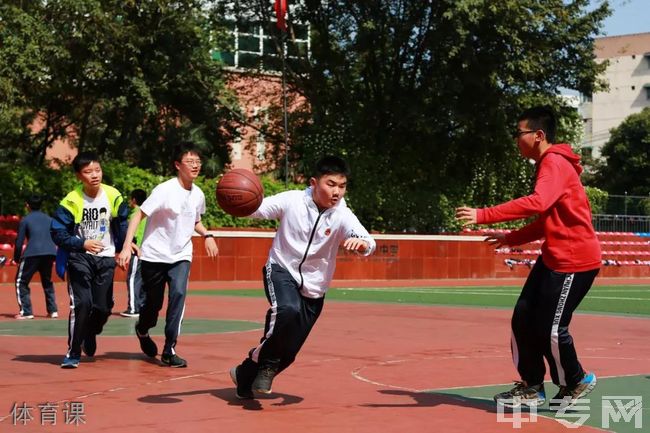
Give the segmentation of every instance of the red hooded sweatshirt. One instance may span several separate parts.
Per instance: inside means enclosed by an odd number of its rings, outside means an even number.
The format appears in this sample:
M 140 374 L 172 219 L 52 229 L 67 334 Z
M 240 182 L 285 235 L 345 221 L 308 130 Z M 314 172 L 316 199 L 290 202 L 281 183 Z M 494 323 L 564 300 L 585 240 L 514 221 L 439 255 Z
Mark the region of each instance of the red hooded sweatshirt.
M 542 247 L 542 258 L 545 265 L 552 270 L 565 273 L 581 272 L 601 268 L 601 254 L 600 245 L 592 225 L 591 208 L 579 175 L 582 171 L 579 158 L 567 144 L 554 144 L 544 153 L 536 164 L 537 170 L 535 188 L 533 194 L 492 207 L 477 210 L 477 222 L 481 224 L 508 221 L 538 215 L 537 219 L 523 228 L 506 235 L 505 242 L 509 245 L 521 245 L 545 237 Z

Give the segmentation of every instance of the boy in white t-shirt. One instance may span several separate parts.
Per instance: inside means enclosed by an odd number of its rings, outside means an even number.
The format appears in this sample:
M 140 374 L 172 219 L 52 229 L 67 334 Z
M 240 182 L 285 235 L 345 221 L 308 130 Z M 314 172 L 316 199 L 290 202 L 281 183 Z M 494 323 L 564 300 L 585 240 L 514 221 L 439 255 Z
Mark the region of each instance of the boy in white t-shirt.
M 121 250 L 127 227 L 128 208 L 118 190 L 102 183 L 103 174 L 101 166 L 96 155 L 90 152 L 80 152 L 72 162 L 76 177 L 83 183 L 62 200 L 53 217 L 50 229 L 53 241 L 58 245 L 57 260 L 57 268 L 64 265 L 68 275 L 68 285 L 71 307 L 68 325 L 68 351 L 61 365 L 62 368 L 78 368 L 82 349 L 87 356 L 92 357 L 96 351 L 96 335 L 101 333 L 113 306 L 113 280 L 115 265 L 115 252 Z
M 187 367 L 187 362 L 175 353 L 175 348 L 184 312 L 184 305 L 192 256 L 192 236 L 195 231 L 205 238 L 205 246 L 208 257 L 215 257 L 218 253 L 216 242 L 201 222 L 201 216 L 205 211 L 205 197 L 200 188 L 193 183 L 199 174 L 202 164 L 198 151 L 192 143 L 181 143 L 175 151 L 174 165 L 178 173 L 177 177 L 159 184 L 131 218 L 125 240 L 125 244 L 131 244 L 134 252 L 139 250 L 132 242 L 138 225 L 143 217 L 148 219 L 139 255 L 142 265 L 141 269 L 145 303 L 141 306 L 139 319 L 134 328 L 142 350 L 147 356 L 154 357 L 158 354 L 158 348 L 148 333 L 149 329 L 156 326 L 159 312 L 163 304 L 165 285 L 169 286 L 168 303 L 165 330 L 165 343 L 161 356 L 161 364 L 173 367 Z M 131 257 L 130 248 L 125 248 L 118 257 L 118 264 L 125 269 Z

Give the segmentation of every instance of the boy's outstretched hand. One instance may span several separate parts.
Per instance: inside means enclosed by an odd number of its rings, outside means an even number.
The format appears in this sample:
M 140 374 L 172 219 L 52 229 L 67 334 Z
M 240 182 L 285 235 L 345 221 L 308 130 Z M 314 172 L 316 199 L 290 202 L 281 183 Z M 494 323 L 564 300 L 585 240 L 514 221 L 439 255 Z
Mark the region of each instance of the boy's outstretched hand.
M 508 245 L 505 241 L 505 234 L 501 233 L 493 233 L 485 237 L 484 241 L 495 247 L 497 249 Z
M 364 253 L 369 247 L 368 243 L 362 239 L 353 237 L 346 239 L 343 243 L 343 249 L 350 251 L 355 251 L 360 253 Z
M 465 226 L 473 224 L 477 224 L 477 209 L 468 207 L 458 207 L 456 210 L 456 219 L 463 222 L 463 226 Z

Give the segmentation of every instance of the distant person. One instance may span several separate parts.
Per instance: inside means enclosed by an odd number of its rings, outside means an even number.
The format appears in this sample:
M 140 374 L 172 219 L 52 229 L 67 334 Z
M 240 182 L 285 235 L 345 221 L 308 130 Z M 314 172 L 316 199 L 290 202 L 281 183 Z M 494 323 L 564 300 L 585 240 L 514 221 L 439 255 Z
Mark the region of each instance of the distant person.
M 264 198 L 260 207 L 250 218 L 278 219 L 280 224 L 272 244 L 267 262 L 262 270 L 265 292 L 269 304 L 263 336 L 259 344 L 251 350 L 241 364 L 229 370 L 231 378 L 236 387 L 236 396 L 240 399 L 255 398 L 254 391 L 265 394 L 271 393 L 273 378 L 292 364 L 315 324 L 323 308 L 325 296 L 334 273 L 339 245 L 346 250 L 368 255 L 374 251 L 376 243 L 346 204 L 344 198 L 350 173 L 347 163 L 341 157 L 327 156 L 319 160 L 309 181 L 310 186 L 304 190 L 288 191 Z
M 479 209 L 460 206 L 456 211 L 456 218 L 466 224 L 486 224 L 535 217 L 534 221 L 522 228 L 507 234 L 499 233 L 489 235 L 486 240 L 497 247 L 522 245 L 543 238 L 542 252 L 530 272 L 515 306 L 511 324 L 513 336 L 511 343 L 513 360 L 522 379 L 511 390 L 494 396 L 496 403 L 511 407 L 542 405 L 546 399 L 544 384 L 545 368 L 544 357 L 548 363 L 553 383 L 559 386 L 559 391 L 550 403 L 551 410 L 568 409 L 594 389 L 597 380 L 595 374 L 586 372 L 580 364 L 569 328 L 572 315 L 591 287 L 601 265 L 600 245 L 593 227 L 590 205 L 579 176 L 582 171 L 579 158 L 567 144 L 555 144 L 556 119 L 551 107 L 535 107 L 525 111 L 518 119 L 518 127 L 513 136 L 522 156 L 536 161 L 536 180 L 533 194 L 492 207 Z
M 127 272 L 126 278 L 127 290 L 127 309 L 120 314 L 125 317 L 138 317 L 140 308 L 144 301 L 144 291 L 142 291 L 141 263 L 137 254 L 133 253 L 131 258 Z M 128 205 L 131 209 L 129 216 L 129 221 L 139 212 L 139 208 L 148 196 L 143 189 L 134 189 L 131 193 Z M 141 247 L 147 218 L 143 218 L 138 225 L 133 241 L 138 247 Z
M 41 211 L 42 197 L 38 195 L 32 195 L 26 200 L 27 215 L 20 221 L 14 251 L 14 260 L 18 265 L 16 276 L 16 288 L 18 304 L 20 311 L 14 318 L 19 319 L 34 319 L 31 301 L 29 284 L 34 274 L 38 271 L 45 295 L 47 315 L 50 318 L 58 318 L 58 312 L 54 286 L 52 280 L 52 266 L 54 262 L 56 253 L 56 246 L 52 240 L 50 233 L 51 218 Z M 23 245 L 27 238 L 27 245 L 23 253 Z
M 149 330 L 156 326 L 159 313 L 163 306 L 165 287 L 168 286 L 168 301 L 165 328 L 165 343 L 160 357 L 162 365 L 177 368 L 187 367 L 187 361 L 176 353 L 176 347 L 185 309 L 185 302 L 193 251 L 192 236 L 195 231 L 205 239 L 205 247 L 207 255 L 212 258 L 219 254 L 216 242 L 201 221 L 201 216 L 206 210 L 204 193 L 194 182 L 200 173 L 202 162 L 197 148 L 189 141 L 178 145 L 174 152 L 174 166 L 177 171 L 177 176 L 157 185 L 130 220 L 124 245 L 131 245 L 138 226 L 143 218 L 148 218 L 140 252 L 142 280 L 142 288 L 145 292 L 144 303 L 141 307 L 139 318 L 135 325 L 135 332 L 142 350 L 148 357 L 155 357 L 159 350 L 149 334 Z M 133 251 L 137 251 L 137 245 L 132 251 L 124 247 L 118 258 L 118 263 L 124 270 L 131 259 Z
M 70 314 L 68 324 L 68 350 L 61 365 L 62 368 L 78 368 L 82 349 L 88 357 L 94 356 L 97 348 L 96 336 L 100 334 L 111 313 L 113 305 L 113 284 L 116 251 L 121 251 L 127 227 L 128 208 L 118 190 L 102 183 L 103 175 L 102 168 L 97 156 L 90 152 L 81 152 L 74 159 L 72 164 L 76 177 L 82 184 L 62 199 L 53 217 L 51 228 L 52 238 L 62 251 L 68 254 L 66 266 L 70 299 Z M 58 254 L 57 261 L 64 255 Z

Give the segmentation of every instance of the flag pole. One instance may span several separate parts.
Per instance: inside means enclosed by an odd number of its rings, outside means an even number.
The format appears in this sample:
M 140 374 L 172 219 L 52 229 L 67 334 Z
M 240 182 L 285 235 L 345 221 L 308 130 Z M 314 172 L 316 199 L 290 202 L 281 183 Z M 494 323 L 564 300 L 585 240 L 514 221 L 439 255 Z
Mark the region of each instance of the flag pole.
M 288 14 L 288 0 L 275 0 L 274 7 L 276 15 L 276 25 L 280 33 L 280 54 L 282 65 L 282 89 L 283 111 L 284 136 L 285 154 L 285 188 L 288 187 L 289 165 L 289 154 L 288 131 L 287 95 L 286 86 L 286 62 L 285 55 L 287 35 L 287 27 L 285 15 Z
M 286 86 L 286 71 L 285 50 L 286 32 L 283 32 L 281 38 L 282 45 L 281 49 L 282 71 L 282 89 L 283 109 L 284 131 L 285 155 L 285 188 L 289 187 L 288 186 L 289 164 L 289 154 L 288 131 L 287 97 Z

